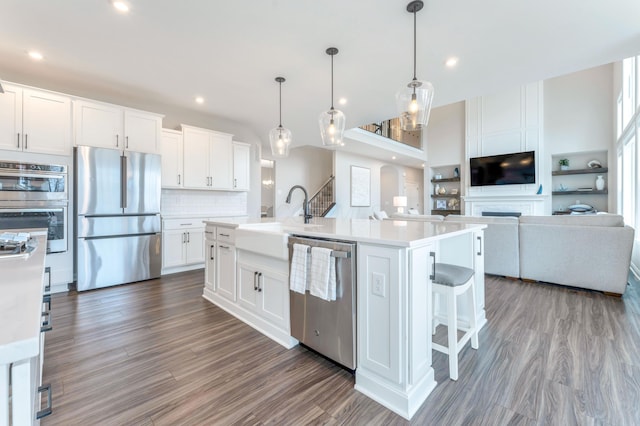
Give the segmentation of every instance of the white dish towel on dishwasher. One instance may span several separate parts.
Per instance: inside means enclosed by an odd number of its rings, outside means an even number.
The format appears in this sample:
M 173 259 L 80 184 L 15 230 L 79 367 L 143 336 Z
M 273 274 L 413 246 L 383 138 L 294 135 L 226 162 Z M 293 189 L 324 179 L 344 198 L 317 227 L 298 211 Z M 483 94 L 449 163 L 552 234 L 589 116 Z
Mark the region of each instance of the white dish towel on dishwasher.
M 307 287 L 307 254 L 310 247 L 306 245 L 294 243 L 293 248 L 290 276 L 290 290 L 303 294 L 305 294 Z
M 327 301 L 332 301 L 336 300 L 336 277 L 335 258 L 331 256 L 332 249 L 316 247 L 311 247 L 311 281 L 309 290 L 312 295 Z

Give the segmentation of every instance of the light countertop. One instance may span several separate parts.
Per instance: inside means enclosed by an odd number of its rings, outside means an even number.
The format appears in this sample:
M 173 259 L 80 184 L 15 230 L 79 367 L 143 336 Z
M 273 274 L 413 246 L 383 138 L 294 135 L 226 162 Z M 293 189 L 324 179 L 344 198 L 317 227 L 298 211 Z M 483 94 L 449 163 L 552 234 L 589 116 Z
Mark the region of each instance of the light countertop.
M 308 237 L 326 238 L 376 244 L 409 247 L 416 247 L 437 240 L 447 238 L 485 228 L 486 224 L 472 224 L 436 221 L 430 222 L 393 220 L 375 221 L 367 219 L 352 219 L 312 218 L 309 224 L 304 224 L 301 217 L 273 218 L 221 218 L 204 222 L 217 226 L 224 226 L 242 229 L 249 229 L 260 230 L 264 232 L 285 232 L 290 235 L 298 235 Z M 281 224 L 281 229 L 271 228 L 266 224 Z M 260 224 L 265 224 L 261 230 Z
M 45 258 L 47 238 L 46 230 L 13 230 L 9 232 L 30 232 L 31 236 L 37 240 L 37 248 L 28 255 L 13 257 L 0 258 L 0 290 L 3 294 L 0 298 L 0 351 L 0 365 L 10 363 L 35 356 L 39 353 L 43 287 L 44 262 Z

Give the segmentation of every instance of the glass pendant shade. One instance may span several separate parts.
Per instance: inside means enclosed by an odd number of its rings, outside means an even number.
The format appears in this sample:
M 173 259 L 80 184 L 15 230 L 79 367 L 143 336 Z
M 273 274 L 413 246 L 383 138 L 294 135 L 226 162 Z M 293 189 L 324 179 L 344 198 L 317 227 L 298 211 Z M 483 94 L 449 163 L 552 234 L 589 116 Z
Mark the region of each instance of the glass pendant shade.
M 329 110 L 321 113 L 319 117 L 319 126 L 320 128 L 322 141 L 324 146 L 343 146 L 344 144 L 343 139 L 345 127 L 345 115 L 340 111 L 332 108 Z
M 413 80 L 398 91 L 396 95 L 396 102 L 402 130 L 407 131 L 414 131 L 421 130 L 427 126 L 429 118 L 434 92 L 433 86 L 430 82 L 417 80 Z
M 273 157 L 282 158 L 289 156 L 289 149 L 292 139 L 292 135 L 290 130 L 283 127 L 280 124 L 279 126 L 271 130 L 269 134 L 270 145 L 272 154 Z

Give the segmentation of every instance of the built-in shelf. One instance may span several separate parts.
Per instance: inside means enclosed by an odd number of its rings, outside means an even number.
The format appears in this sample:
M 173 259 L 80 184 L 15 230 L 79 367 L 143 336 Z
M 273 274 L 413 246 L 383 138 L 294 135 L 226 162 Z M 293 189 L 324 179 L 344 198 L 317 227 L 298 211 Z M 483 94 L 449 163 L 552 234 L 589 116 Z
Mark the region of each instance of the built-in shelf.
M 608 172 L 608 167 L 601 167 L 599 168 L 576 169 L 568 170 L 564 170 L 552 171 L 552 176 L 568 175 L 589 174 L 604 174 Z
M 451 178 L 432 179 L 431 180 L 432 183 L 453 182 L 458 182 L 460 181 L 460 177 L 453 177 Z
M 439 199 L 460 198 L 460 195 L 458 194 L 441 194 L 437 195 L 431 195 L 431 198 L 434 199 Z
M 608 189 L 602 190 L 580 191 L 576 190 L 568 191 L 554 191 L 553 190 L 552 195 L 593 195 L 608 194 Z
M 432 209 L 432 214 L 442 214 L 446 215 L 451 214 L 460 214 L 460 210 L 458 209 L 454 210 L 444 209 Z

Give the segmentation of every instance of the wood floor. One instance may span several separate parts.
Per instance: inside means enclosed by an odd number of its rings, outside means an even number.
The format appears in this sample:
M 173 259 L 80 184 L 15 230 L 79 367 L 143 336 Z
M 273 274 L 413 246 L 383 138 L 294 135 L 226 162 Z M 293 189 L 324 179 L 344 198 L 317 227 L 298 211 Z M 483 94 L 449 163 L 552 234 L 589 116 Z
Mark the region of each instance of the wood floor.
M 46 336 L 44 380 L 53 384 L 53 414 L 42 421 L 42 425 L 125 425 L 328 424 L 367 425 L 410 424 L 406 421 L 353 389 L 354 376 L 302 347 L 286 350 L 202 298 L 203 271 L 194 271 L 147 282 L 84 293 L 53 296 L 53 331 Z M 460 353 L 460 377 L 457 382 L 449 381 L 446 356 L 434 352 L 434 365 L 438 386 L 410 423 L 425 425 L 640 425 L 640 290 L 636 284 L 621 298 L 537 283 L 528 283 L 487 276 L 486 285 L 487 324 L 480 333 L 480 347 L 477 352 L 468 347 Z

